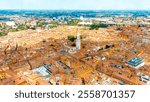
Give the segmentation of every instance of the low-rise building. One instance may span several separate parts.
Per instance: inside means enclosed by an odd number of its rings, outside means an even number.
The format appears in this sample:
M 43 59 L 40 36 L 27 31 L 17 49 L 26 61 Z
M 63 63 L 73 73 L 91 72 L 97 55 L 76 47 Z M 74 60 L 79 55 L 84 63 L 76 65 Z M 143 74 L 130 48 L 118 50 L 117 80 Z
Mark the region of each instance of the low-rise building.
M 131 59 L 126 63 L 129 65 L 129 66 L 134 68 L 137 69 L 143 66 L 144 66 L 145 63 L 143 59 L 136 57 Z

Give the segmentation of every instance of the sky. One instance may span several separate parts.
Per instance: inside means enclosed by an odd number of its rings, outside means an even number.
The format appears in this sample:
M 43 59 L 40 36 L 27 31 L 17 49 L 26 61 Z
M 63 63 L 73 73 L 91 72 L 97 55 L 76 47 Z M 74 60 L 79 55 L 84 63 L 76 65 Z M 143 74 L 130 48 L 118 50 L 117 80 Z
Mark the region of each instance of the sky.
M 57 10 L 76 10 L 150 10 L 150 0 L 0 0 L 0 9 L 33 9 L 31 10 L 37 9 L 35 10 L 43 9 L 52 10 L 50 9 Z

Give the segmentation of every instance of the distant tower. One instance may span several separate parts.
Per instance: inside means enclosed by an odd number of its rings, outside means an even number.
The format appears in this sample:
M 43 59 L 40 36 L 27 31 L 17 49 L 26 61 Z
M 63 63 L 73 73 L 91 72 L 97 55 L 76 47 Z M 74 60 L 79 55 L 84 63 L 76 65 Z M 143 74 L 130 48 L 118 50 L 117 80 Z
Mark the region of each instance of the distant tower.
M 82 16 L 80 16 L 80 20 L 84 20 L 84 17 Z
M 80 37 L 80 33 L 78 31 L 76 42 L 76 49 L 79 50 L 81 49 L 81 42 Z

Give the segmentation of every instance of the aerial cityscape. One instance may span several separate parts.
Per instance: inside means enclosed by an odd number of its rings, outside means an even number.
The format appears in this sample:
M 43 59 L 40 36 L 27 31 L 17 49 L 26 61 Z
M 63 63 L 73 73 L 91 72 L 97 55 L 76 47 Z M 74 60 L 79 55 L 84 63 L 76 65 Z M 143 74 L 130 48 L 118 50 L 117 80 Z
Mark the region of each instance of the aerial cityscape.
M 17 9 L 13 10 L 5 10 L 1 9 L 0 12 L 0 85 L 150 85 L 150 10 L 21 10 Z
M 0 36 L 0 57 L 0 84 L 7 84 L 24 85 L 29 84 L 34 85 L 38 84 L 63 85 L 85 85 L 109 85 L 128 84 L 135 85 L 150 84 L 150 55 L 149 51 L 150 35 L 150 19 L 149 15 L 143 15 L 150 12 L 146 11 L 99 11 L 55 11 L 48 11 L 50 13 L 46 13 L 47 11 L 30 11 L 2 10 L 0 18 L 1 20 L 0 25 L 1 29 Z M 108 16 L 107 12 L 111 12 L 113 14 Z M 39 12 L 43 12 L 42 14 Z

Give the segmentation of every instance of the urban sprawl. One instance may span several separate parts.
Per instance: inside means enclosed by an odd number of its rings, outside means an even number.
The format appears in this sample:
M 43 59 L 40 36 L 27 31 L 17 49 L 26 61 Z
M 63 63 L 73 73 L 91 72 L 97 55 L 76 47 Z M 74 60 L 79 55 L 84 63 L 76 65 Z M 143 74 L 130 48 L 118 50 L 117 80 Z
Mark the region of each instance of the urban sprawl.
M 79 17 L 62 16 L 58 17 L 42 17 L 28 16 L 28 17 L 19 15 L 1 15 L 0 18 L 0 84 L 3 85 L 149 85 L 150 83 L 150 17 L 138 16 L 140 17 L 134 17 L 131 15 L 126 16 L 120 15 L 114 16 L 88 17 L 84 17 L 84 15 Z

